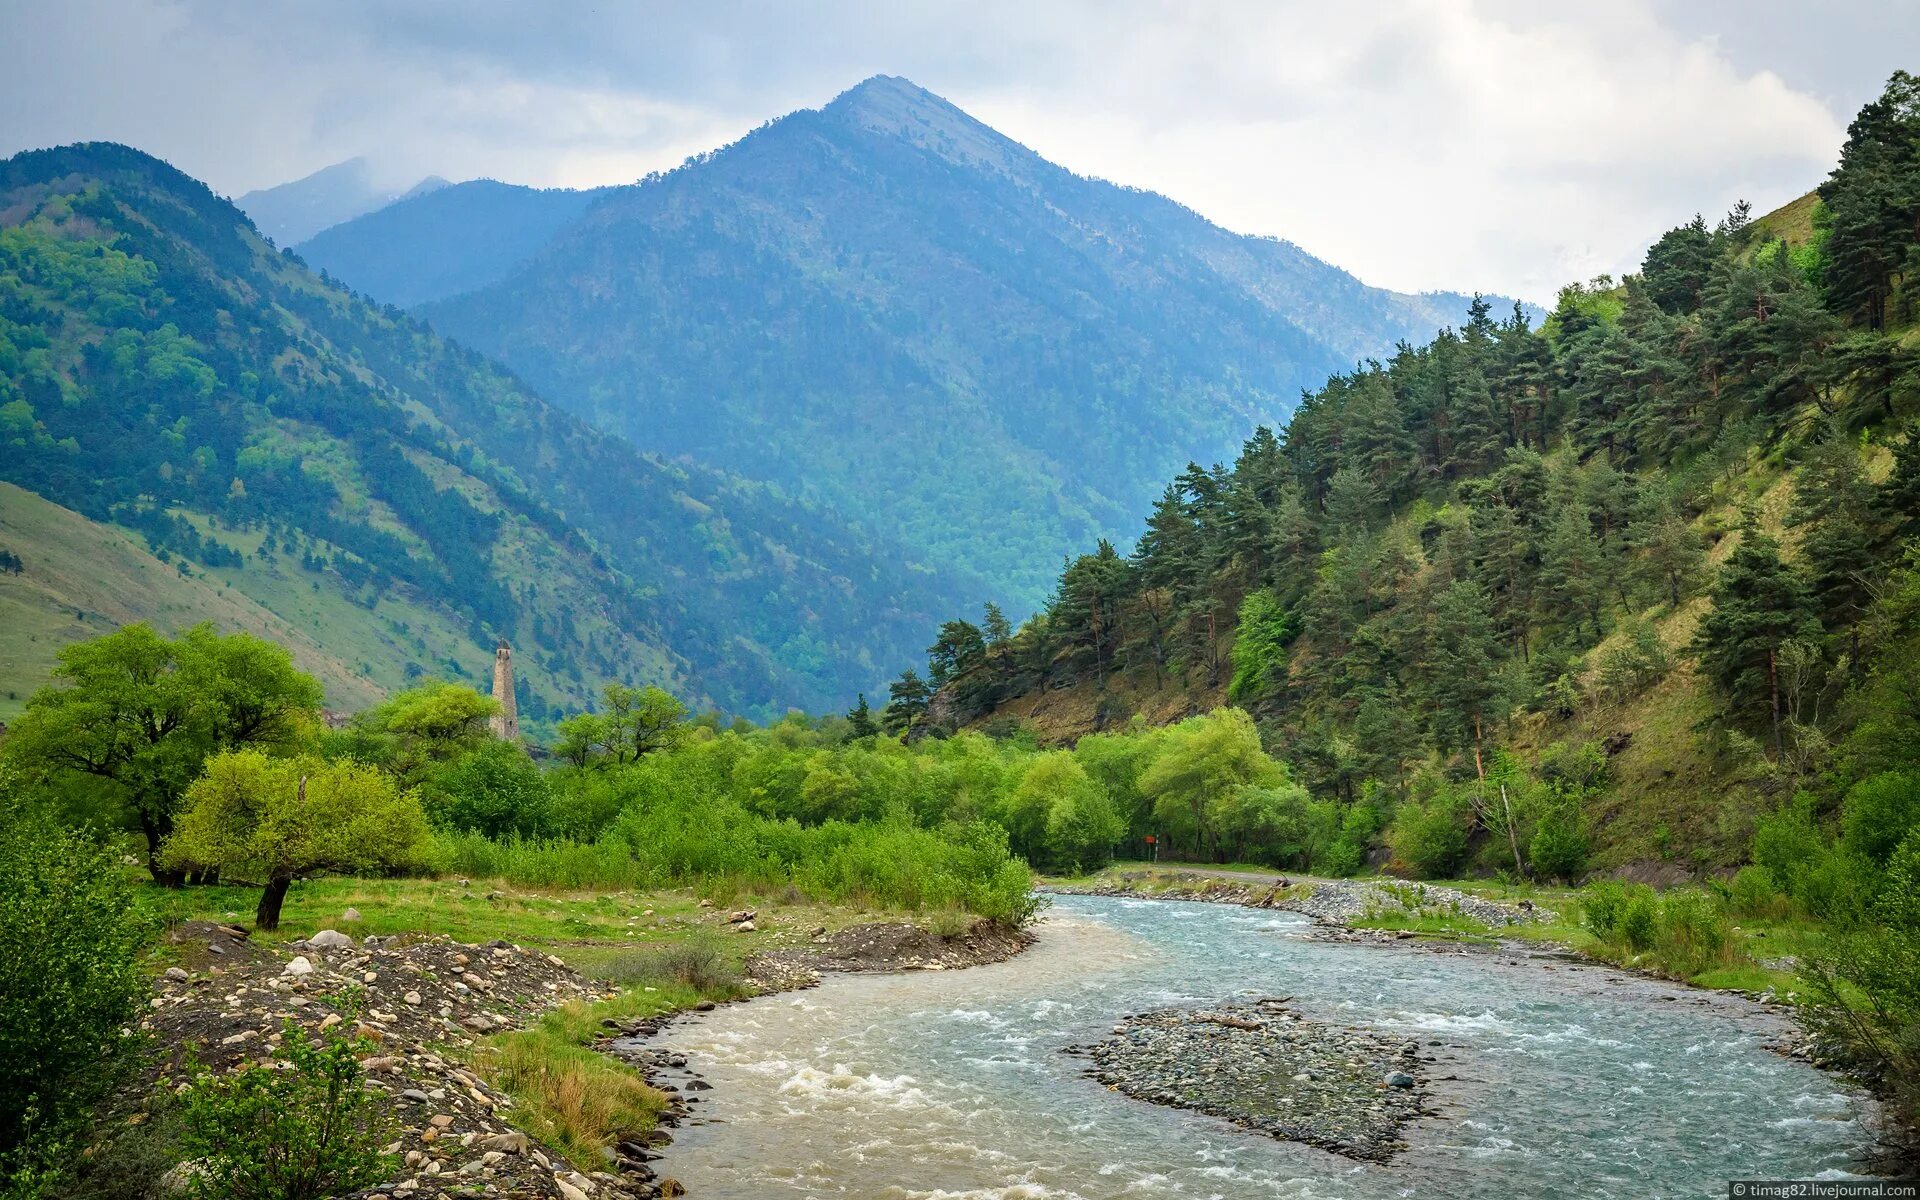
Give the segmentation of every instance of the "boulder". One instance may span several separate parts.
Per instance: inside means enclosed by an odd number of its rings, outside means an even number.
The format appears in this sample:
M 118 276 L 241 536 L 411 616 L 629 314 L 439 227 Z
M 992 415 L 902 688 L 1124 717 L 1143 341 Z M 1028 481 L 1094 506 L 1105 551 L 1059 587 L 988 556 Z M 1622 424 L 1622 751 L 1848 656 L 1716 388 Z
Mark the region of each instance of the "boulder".
M 1405 1089 L 1415 1087 L 1415 1080 L 1413 1076 L 1404 1072 L 1394 1071 L 1387 1074 L 1384 1080 L 1385 1084 L 1390 1087 Z
M 359 922 L 363 919 L 361 914 L 357 908 L 349 907 L 342 913 L 342 921 L 350 923 Z
M 529 1148 L 530 1142 L 526 1134 L 518 1131 L 506 1131 L 485 1137 L 477 1143 L 478 1147 L 486 1151 L 496 1151 L 508 1154 L 523 1154 Z
M 283 970 L 282 975 L 298 977 L 311 974 L 315 969 L 309 959 L 304 956 L 296 956 L 287 963 Z
M 354 939 L 348 935 L 332 929 L 322 929 L 306 940 L 311 947 L 326 949 L 351 949 L 355 944 Z

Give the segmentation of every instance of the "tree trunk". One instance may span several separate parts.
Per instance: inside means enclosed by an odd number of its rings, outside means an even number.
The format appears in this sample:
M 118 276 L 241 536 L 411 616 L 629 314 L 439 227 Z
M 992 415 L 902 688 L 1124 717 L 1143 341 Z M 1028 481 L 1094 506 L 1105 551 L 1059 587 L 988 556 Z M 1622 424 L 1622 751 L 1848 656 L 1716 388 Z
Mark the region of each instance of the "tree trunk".
M 1777 648 L 1770 647 L 1768 653 L 1768 662 L 1772 712 L 1772 731 L 1776 762 L 1782 755 L 1781 710 L 1777 665 Z
M 1516 868 L 1523 879 L 1530 879 L 1530 875 L 1525 867 L 1517 841 L 1516 825 L 1509 796 L 1505 786 L 1502 782 L 1499 787 L 1503 803 L 1508 836 Z
M 168 831 L 145 811 L 140 811 L 139 820 L 147 845 L 147 866 L 153 881 L 162 887 L 177 888 L 185 885 L 185 871 L 163 867 L 160 856 L 160 849 Z
M 263 891 L 257 907 L 255 922 L 257 930 L 269 932 L 277 930 L 283 902 L 292 881 L 290 877 L 277 875 L 270 878 Z

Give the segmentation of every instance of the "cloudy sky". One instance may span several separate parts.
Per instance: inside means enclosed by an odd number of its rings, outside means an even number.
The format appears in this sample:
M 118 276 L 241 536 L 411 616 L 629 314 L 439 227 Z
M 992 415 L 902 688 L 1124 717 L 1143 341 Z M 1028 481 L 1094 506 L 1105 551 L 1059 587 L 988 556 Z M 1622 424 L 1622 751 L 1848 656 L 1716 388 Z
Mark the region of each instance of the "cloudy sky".
M 1620 0 L 1578 7 L 1510 0 L 1001 0 L 602 4 L 473 0 L 0 0 L 0 153 L 82 139 L 119 139 L 160 155 L 234 196 L 362 154 L 398 185 L 430 173 L 571 186 L 626 181 L 727 141 L 790 109 L 816 106 L 871 73 L 904 74 L 1069 168 L 1164 192 L 1236 231 L 1281 235 L 1379 285 L 1499 291 L 1547 301 L 1561 282 L 1634 266 L 1651 236 L 1701 209 L 1711 217 L 1744 196 L 1761 212 L 1810 188 L 1829 169 L 1851 114 L 1897 67 L 1920 68 L 1920 5 L 1857 0 Z

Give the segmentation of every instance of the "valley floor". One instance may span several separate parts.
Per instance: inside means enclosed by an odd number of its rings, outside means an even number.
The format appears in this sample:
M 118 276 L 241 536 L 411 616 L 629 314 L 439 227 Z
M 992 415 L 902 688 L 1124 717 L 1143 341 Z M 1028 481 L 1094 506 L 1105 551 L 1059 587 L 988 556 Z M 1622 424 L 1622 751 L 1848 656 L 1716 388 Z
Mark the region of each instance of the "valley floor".
M 222 1073 L 276 1060 L 283 1037 L 341 1027 L 363 1039 L 360 1061 L 392 1127 L 395 1173 L 378 1194 L 427 1200 L 451 1195 L 609 1200 L 681 1195 L 679 1185 L 650 1167 L 668 1128 L 695 1110 L 700 1098 L 623 1035 L 657 1032 L 675 1013 L 819 982 L 820 972 L 946 969 L 1004 958 L 1026 947 L 1027 935 L 939 914 L 914 924 L 894 914 L 801 902 L 793 896 L 698 896 L 691 891 L 531 891 L 491 881 L 330 879 L 296 884 L 275 933 L 248 933 L 255 889 L 214 887 L 152 893 L 169 926 L 151 959 L 156 988 L 143 1026 L 153 1045 L 145 1069 L 104 1120 L 98 1152 L 115 1159 L 168 1159 L 166 1095 L 198 1069 Z

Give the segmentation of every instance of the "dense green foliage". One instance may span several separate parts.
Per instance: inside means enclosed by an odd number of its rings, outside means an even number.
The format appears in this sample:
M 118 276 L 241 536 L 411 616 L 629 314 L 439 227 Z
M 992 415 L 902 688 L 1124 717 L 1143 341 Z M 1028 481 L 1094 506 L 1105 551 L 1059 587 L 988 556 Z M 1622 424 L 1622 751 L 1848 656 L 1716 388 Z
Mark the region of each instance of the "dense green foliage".
M 294 668 L 284 648 L 246 635 L 220 635 L 205 625 L 169 640 L 138 624 L 62 650 L 53 685 L 37 691 L 0 749 L 0 759 L 28 783 L 60 796 L 69 808 L 135 824 L 145 838 L 149 869 L 157 880 L 177 880 L 178 875 L 160 863 L 160 847 L 172 832 L 179 801 L 211 755 L 241 747 L 288 748 L 308 733 L 318 714 L 320 685 Z
M 427 865 L 427 823 L 416 794 L 401 789 L 387 772 L 350 760 L 332 763 L 307 756 L 271 760 L 256 750 L 230 752 L 211 758 L 185 795 L 175 831 L 162 849 L 168 863 L 259 880 L 265 885 L 255 918 L 258 929 L 277 929 L 281 905 L 292 881 L 324 872 L 399 870 Z
M 1920 817 L 1920 356 L 1914 349 L 1912 272 L 1920 263 L 1920 85 L 1903 72 L 1857 118 L 1803 243 L 1775 240 L 1740 206 L 1714 228 L 1697 219 L 1660 237 L 1637 276 L 1568 287 L 1541 329 L 1477 304 L 1463 328 L 1335 378 L 1305 400 L 1280 437 L 1258 429 L 1231 466 L 1189 466 L 1166 491 L 1131 557 L 1104 543 L 1066 566 L 1047 610 L 992 647 L 964 620 L 943 625 L 929 655 L 940 691 L 930 708 L 950 728 L 982 718 L 1010 698 L 1073 683 L 1103 692 L 1098 721 L 1125 718 L 1127 697 L 1181 687 L 1203 697 L 1227 688 L 1315 796 L 1339 801 L 1329 826 L 1360 831 L 1337 860 L 1378 838 L 1396 868 L 1429 877 L 1476 869 L 1574 878 L 1613 836 L 1612 763 L 1630 735 L 1595 744 L 1572 736 L 1667 684 L 1704 702 L 1648 732 L 1701 761 L 1721 822 L 1760 864 L 1715 895 L 1604 888 L 1589 897 L 1586 920 L 1601 941 L 1691 977 L 1729 954 L 1729 913 L 1791 911 L 1827 922 L 1836 937 L 1812 970 L 1825 1023 L 1892 1081 L 1920 1077 L 1914 888 Z M 1641 851 L 1695 866 L 1730 861 L 1703 847 L 1675 845 L 1663 824 Z
M 1148 687 L 1230 695 L 1257 715 L 1268 741 L 1316 795 L 1416 802 L 1396 837 L 1432 864 L 1457 866 L 1443 804 L 1421 794 L 1472 779 L 1465 826 L 1510 842 L 1509 867 L 1524 873 L 1527 830 L 1513 831 L 1486 767 L 1493 748 L 1527 728 L 1632 699 L 1660 682 L 1689 648 L 1723 705 L 1721 727 L 1732 737 L 1765 736 L 1778 769 L 1805 779 L 1819 768 L 1823 747 L 1865 709 L 1840 702 L 1884 645 L 1865 615 L 1901 540 L 1916 530 L 1920 453 L 1907 423 L 1920 360 L 1901 340 L 1847 324 L 1856 314 L 1828 298 L 1842 269 L 1826 250 L 1848 219 L 1832 211 L 1811 257 L 1756 233 L 1743 205 L 1714 229 L 1697 220 L 1659 239 L 1640 276 L 1567 288 L 1541 329 L 1477 303 L 1463 328 L 1331 380 L 1304 400 L 1280 437 L 1260 428 L 1230 466 L 1189 466 L 1165 492 L 1130 557 L 1106 543 L 1068 564 L 1046 609 L 1011 637 L 987 646 L 967 621 L 947 622 L 929 653 L 947 727 L 972 722 L 1008 698 L 1076 681 L 1115 691 L 1100 719 L 1125 719 L 1127 699 Z M 1728 524 L 1745 484 L 1783 464 L 1798 471 L 1781 550 L 1777 510 Z M 1586 832 L 1579 808 L 1559 803 L 1546 845 L 1563 869 Z M 1872 131 L 1861 125 L 1825 194 L 1838 198 L 1859 185 Z M 1911 82 L 1900 76 L 1861 122 L 1911 121 Z M 1668 644 L 1660 628 L 1705 607 L 1691 646 Z M 1897 450 L 1890 475 L 1869 469 L 1883 442 Z M 1708 550 L 1730 536 L 1726 562 L 1710 568 Z
M 116 1077 L 134 1045 L 121 1031 L 134 1018 L 148 986 L 136 964 L 149 936 L 113 850 L 60 825 L 26 800 L 0 773 L 0 1194 L 31 1198 L 60 1173 L 79 1125 Z
M 909 645 L 907 632 L 953 590 L 939 569 L 900 569 L 905 556 L 774 490 L 647 456 L 552 409 L 502 370 L 432 334 L 395 308 L 379 308 L 324 281 L 261 241 L 239 211 L 166 165 L 121 146 L 94 144 L 17 155 L 0 170 L 0 476 L 87 516 L 135 528 L 183 570 L 211 572 L 303 627 L 304 593 L 324 590 L 376 614 L 414 676 L 465 672 L 487 661 L 498 636 L 521 647 L 522 717 L 537 727 L 555 706 L 582 707 L 600 677 L 652 679 L 738 712 L 840 706 Z
M 397 1130 L 381 1099 L 365 1083 L 359 1056 L 371 1047 L 336 1030 L 321 1031 L 317 1043 L 295 1021 L 287 1021 L 277 1054 L 289 1067 L 250 1064 L 224 1075 L 200 1074 L 182 1096 L 182 1147 L 195 1168 L 187 1174 L 183 1191 L 192 1200 L 318 1200 L 350 1194 L 388 1178 L 397 1162 L 379 1149 Z
M 739 472 L 796 495 L 817 496 L 918 556 L 959 570 L 976 593 L 1000 595 L 1027 611 L 1042 601 L 1048 571 L 1067 547 L 1129 526 L 1152 500 L 1151 484 L 1189 455 L 1221 452 L 1248 425 L 1291 408 L 1302 387 L 1343 365 L 1460 318 L 1464 296 L 1406 296 L 1371 288 L 1285 242 L 1233 235 L 1163 197 L 1069 174 L 903 79 L 873 78 L 820 110 L 797 112 L 663 176 L 608 193 L 530 259 L 485 288 L 421 307 L 435 327 L 498 357 L 559 403 L 650 448 Z M 480 192 L 455 216 L 456 194 L 442 193 L 321 238 L 346 280 L 385 300 L 445 271 L 438 241 L 414 241 L 401 210 L 433 208 L 462 229 L 487 219 L 497 199 Z M 518 235 L 490 225 L 474 241 L 508 245 Z M 347 266 L 387 264 L 362 276 Z

